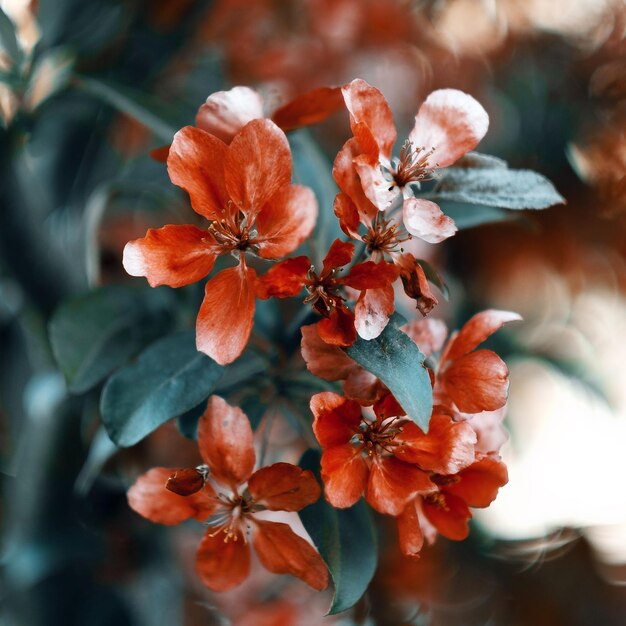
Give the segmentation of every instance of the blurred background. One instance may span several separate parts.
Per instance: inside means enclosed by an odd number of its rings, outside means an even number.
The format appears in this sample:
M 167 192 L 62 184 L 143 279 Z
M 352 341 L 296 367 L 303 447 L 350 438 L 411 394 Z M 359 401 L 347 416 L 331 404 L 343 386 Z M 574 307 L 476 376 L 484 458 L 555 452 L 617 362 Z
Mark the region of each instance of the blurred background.
M 0 525 L 0 624 L 4 626 L 315 625 L 624 625 L 626 615 L 626 265 L 626 4 L 615 0 L 0 0 Z M 440 539 L 415 563 L 401 558 L 392 526 L 381 534 L 381 567 L 368 593 L 351 613 L 324 619 L 329 600 L 286 578 L 255 576 L 240 590 L 217 596 L 204 589 L 192 571 L 198 528 L 158 528 L 127 508 L 125 491 L 138 474 L 156 465 L 184 466 L 195 459 L 196 446 L 169 423 L 132 449 L 116 450 L 98 423 L 99 380 L 69 390 L 54 360 L 47 329 L 53 313 L 69 299 L 99 287 L 138 283 L 121 268 L 122 246 L 151 227 L 189 219 L 187 199 L 169 181 L 165 167 L 149 153 L 170 142 L 175 130 L 194 121 L 196 111 L 210 93 L 243 83 L 262 91 L 269 110 L 312 87 L 341 84 L 359 76 L 382 90 L 393 108 L 400 135 L 410 127 L 420 103 L 433 88 L 456 87 L 474 95 L 490 113 L 491 127 L 479 150 L 549 176 L 568 204 L 466 229 L 435 250 L 427 250 L 450 284 L 452 301 L 435 312 L 455 328 L 482 307 L 520 311 L 525 321 L 490 341 L 511 369 L 511 392 L 505 423 L 511 437 L 502 450 L 511 478 L 491 507 L 476 518 L 470 538 L 459 545 Z M 349 132 L 345 116 L 339 115 L 296 138 L 330 213 L 333 194 L 330 163 Z M 176 295 L 157 290 L 159 302 L 137 350 L 165 330 L 191 321 L 199 292 L 190 289 Z M 125 316 L 122 295 L 102 303 L 102 316 Z M 294 436 L 285 428 L 277 440 L 286 447 Z

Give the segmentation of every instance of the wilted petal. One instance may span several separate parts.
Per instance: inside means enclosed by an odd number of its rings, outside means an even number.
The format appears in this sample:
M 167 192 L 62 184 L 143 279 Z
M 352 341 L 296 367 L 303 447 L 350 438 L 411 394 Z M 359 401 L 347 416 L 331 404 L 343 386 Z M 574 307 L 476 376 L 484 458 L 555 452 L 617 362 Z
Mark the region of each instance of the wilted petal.
M 295 98 L 275 111 L 271 118 L 284 132 L 321 122 L 344 105 L 341 87 L 318 87 Z
M 442 387 L 445 392 L 453 401 L 461 412 L 474 413 L 499 409 L 506 403 L 508 390 L 508 370 L 506 365 L 498 355 L 489 350 L 482 349 L 465 355 L 453 361 L 440 378 Z
M 300 256 L 287 259 L 274 265 L 262 276 L 257 279 L 256 288 L 256 296 L 262 299 L 267 299 L 271 297 L 277 297 L 281 298 L 297 296 L 303 288 L 307 274 L 311 267 L 311 262 L 306 256 Z
M 322 392 L 311 396 L 310 407 L 314 416 L 313 431 L 321 447 L 328 448 L 348 443 L 351 438 L 358 430 L 362 414 L 360 405 L 354 401 L 332 392 Z
M 248 489 L 255 503 L 263 505 L 269 510 L 298 511 L 318 500 L 321 490 L 312 473 L 292 464 L 280 462 L 260 469 L 251 476 L 248 482 Z
M 196 344 L 199 351 L 203 352 L 222 365 L 231 363 L 242 353 L 248 341 L 253 324 L 256 273 L 251 269 L 242 264 L 236 267 L 223 270 L 206 283 L 205 296 L 198 314 L 196 326 Z
M 210 220 L 219 219 L 225 215 L 228 198 L 224 182 L 224 162 L 228 148 L 221 140 L 200 129 L 188 125 L 176 133 L 169 151 L 169 155 L 167 160 L 169 176 L 173 183 L 183 188 L 189 194 L 192 207 L 196 212 Z
M 439 319 L 427 318 L 412 321 L 400 327 L 400 329 L 411 338 L 425 356 L 428 357 L 441 350 L 447 336 L 447 328 L 444 322 Z
M 213 268 L 218 251 L 218 246 L 210 233 L 191 225 L 167 225 L 159 229 L 149 229 L 145 237 L 126 243 L 123 255 L 123 266 L 131 276 L 145 276 L 152 287 L 163 285 L 179 287 L 196 282 L 206 276 Z
M 413 499 L 419 494 L 429 493 L 437 489 L 436 485 L 430 480 L 427 473 L 414 466 L 403 462 L 394 457 L 377 458 L 372 465 L 367 486 L 366 499 L 371 506 L 381 513 L 396 516 L 402 513 L 409 501 Z
M 355 328 L 360 337 L 366 340 L 370 340 L 379 336 L 387 325 L 391 316 L 394 311 L 394 291 L 392 285 L 375 289 L 368 289 L 362 292 L 355 307 Z
M 428 150 L 436 148 L 431 160 L 431 166 L 436 163 L 438 167 L 446 167 L 453 163 L 467 152 L 474 149 L 486 133 L 489 125 L 489 117 L 482 105 L 471 96 L 461 91 L 453 89 L 440 89 L 431 93 L 420 108 L 415 120 L 415 125 L 408 138 L 415 147 L 422 147 Z
M 418 557 L 424 542 L 424 537 L 415 506 L 415 502 L 410 502 L 403 511 L 397 518 L 397 523 L 400 549 L 405 556 L 412 557 Z
M 442 356 L 442 361 L 447 360 L 453 360 L 471 351 L 508 322 L 522 320 L 521 316 L 515 312 L 496 310 L 487 310 L 476 314 L 467 322 L 459 332 L 454 334 L 449 343 L 444 354 Z
M 211 470 L 211 475 L 220 483 L 235 487 L 246 481 L 252 473 L 255 462 L 255 454 L 253 444 L 253 435 L 249 420 L 240 408 L 231 406 L 221 397 L 214 395 L 209 398 L 207 407 L 198 424 L 198 445 L 202 457 Z
M 445 215 L 437 204 L 429 200 L 414 198 L 406 198 L 403 204 L 403 218 L 404 224 L 408 232 L 429 243 L 438 243 L 454 235 L 457 230 L 453 220 Z
M 207 98 L 206 103 L 201 106 L 196 117 L 196 126 L 217 137 L 226 143 L 230 143 L 235 135 L 242 129 L 245 124 L 254 119 L 263 118 L 263 104 L 260 95 L 254 90 L 244 86 L 237 86 L 229 90 L 213 93 Z
M 166 489 L 166 484 L 169 478 L 176 470 L 169 468 L 157 467 L 140 476 L 128 491 L 127 496 L 129 506 L 138 513 L 151 521 L 166 525 L 175 525 L 192 518 L 202 521 L 208 518 L 216 508 L 216 504 L 210 498 L 215 495 L 210 485 L 206 484 L 203 489 L 189 496 L 182 496 Z
M 438 303 L 438 301 L 432 292 L 424 271 L 420 263 L 408 252 L 399 256 L 398 262 L 402 269 L 401 277 L 405 293 L 416 302 L 416 307 L 423 316 L 427 316 Z
M 202 581 L 209 589 L 219 592 L 226 591 L 240 584 L 248 577 L 250 570 L 250 547 L 244 540 L 243 536 L 239 535 L 237 541 L 231 540 L 225 542 L 225 537 L 221 532 L 212 538 L 207 532 L 203 538 L 198 550 L 196 560 L 196 571 Z
M 387 388 L 375 375 L 360 367 L 350 372 L 345 382 L 343 388 L 344 394 L 348 397 L 355 400 L 363 406 L 372 406 L 380 397 L 388 392 Z
M 464 501 L 456 496 L 445 494 L 443 502 L 431 503 L 427 497 L 423 502 L 423 511 L 427 519 L 434 525 L 441 535 L 451 540 L 464 540 L 469 534 L 468 522 L 472 515 Z
M 259 520 L 255 519 L 256 530 L 253 541 L 255 549 L 264 567 L 275 574 L 290 574 L 302 580 L 314 589 L 319 590 L 325 589 L 328 584 L 328 571 L 326 566 L 318 553 L 307 541 L 295 534 L 288 524 Z
M 302 337 L 301 346 L 302 356 L 306 363 L 308 370 L 315 375 L 326 380 L 344 380 L 355 370 L 361 369 L 341 348 L 324 342 L 319 336 L 316 324 L 301 326 Z
M 331 505 L 337 508 L 348 508 L 355 504 L 361 496 L 367 483 L 368 469 L 366 461 L 362 456 L 359 448 L 347 444 L 325 449 L 321 459 L 321 472 L 324 485 L 325 497 Z
M 483 508 L 489 506 L 496 498 L 499 488 L 507 484 L 508 476 L 506 465 L 498 458 L 490 457 L 485 457 L 459 473 L 459 481 L 446 486 L 446 491 L 464 500 L 469 506 Z
M 235 137 L 226 151 L 224 167 L 225 184 L 229 195 L 234 203 L 246 216 L 249 223 L 254 221 L 258 212 L 283 188 L 291 183 L 291 152 L 285 134 L 271 120 L 259 119 L 249 122 Z
M 259 256 L 271 259 L 282 257 L 292 252 L 311 234 L 316 222 L 318 210 L 316 196 L 310 188 L 298 185 L 290 185 L 283 188 L 257 216 L 256 223 L 258 234 L 254 242 L 258 249 Z
M 350 122 L 353 129 L 353 134 L 358 137 L 358 132 L 355 132 L 354 125 L 361 123 L 367 127 L 375 138 L 381 153 L 389 159 L 396 139 L 396 132 L 393 119 L 393 115 L 389 106 L 382 93 L 362 79 L 356 79 L 342 88 L 344 100 L 350 116 Z

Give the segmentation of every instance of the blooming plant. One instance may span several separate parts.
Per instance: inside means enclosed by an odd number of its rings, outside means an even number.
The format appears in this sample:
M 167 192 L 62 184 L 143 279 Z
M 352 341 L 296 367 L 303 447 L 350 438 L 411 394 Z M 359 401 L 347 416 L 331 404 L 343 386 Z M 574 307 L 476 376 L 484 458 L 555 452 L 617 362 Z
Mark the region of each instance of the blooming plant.
M 334 584 L 333 613 L 351 608 L 364 593 L 376 570 L 377 554 L 373 510 L 396 521 L 399 551 L 413 559 L 439 535 L 457 541 L 468 536 L 472 508 L 487 507 L 507 481 L 507 471 L 499 456 L 502 414 L 507 400 L 508 370 L 499 355 L 480 345 L 506 323 L 521 319 L 515 313 L 491 310 L 476 314 L 446 341 L 447 325 L 438 317 L 435 287 L 447 298 L 447 286 L 432 264 L 437 257 L 423 244 L 439 244 L 461 229 L 444 210 L 451 204 L 503 212 L 527 207 L 545 208 L 562 200 L 548 181 L 536 174 L 529 189 L 528 172 L 509 170 L 501 160 L 472 152 L 488 130 L 488 113 L 473 97 L 455 89 L 436 90 L 419 106 L 410 135 L 395 154 L 396 132 L 390 108 L 380 91 L 359 78 L 343 86 L 316 89 L 267 114 L 261 95 L 246 86 L 211 94 L 197 112 L 196 125 L 179 129 L 167 150 L 167 171 L 173 184 L 183 189 L 191 207 L 183 222 L 149 229 L 145 236 L 126 243 L 122 264 L 130 276 L 145 277 L 151 287 L 183 288 L 208 277 L 202 299 L 192 286 L 175 304 L 159 302 L 156 315 L 148 293 L 136 291 L 130 299 L 147 307 L 146 319 L 174 309 L 171 335 L 160 329 L 137 347 L 150 343 L 135 361 L 108 369 L 101 401 L 102 419 L 110 437 L 118 446 L 131 446 L 174 417 L 186 435 L 197 439 L 201 460 L 189 467 L 157 467 L 138 477 L 128 491 L 129 507 L 152 522 L 170 525 L 193 519 L 205 525 L 196 560 L 196 573 L 209 589 L 222 592 L 240 585 L 260 564 L 271 573 L 296 576 L 317 591 Z M 314 142 L 302 130 L 288 138 L 286 132 L 323 121 L 341 108 L 350 130 L 331 167 L 321 172 Z M 293 431 L 291 438 L 273 438 L 274 421 Z M 334 200 L 320 191 L 319 178 L 337 186 Z M 186 328 L 195 316 L 195 332 Z

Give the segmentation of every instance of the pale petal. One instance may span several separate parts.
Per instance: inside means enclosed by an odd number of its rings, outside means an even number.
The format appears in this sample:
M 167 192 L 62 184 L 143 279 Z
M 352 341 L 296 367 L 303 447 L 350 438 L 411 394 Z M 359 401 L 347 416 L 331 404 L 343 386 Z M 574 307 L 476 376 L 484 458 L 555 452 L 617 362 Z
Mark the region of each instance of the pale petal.
M 404 200 L 403 209 L 403 218 L 404 224 L 408 232 L 429 243 L 438 243 L 454 235 L 457 229 L 452 219 L 444 215 L 439 206 L 435 203 L 429 200 L 414 198 L 409 198 Z

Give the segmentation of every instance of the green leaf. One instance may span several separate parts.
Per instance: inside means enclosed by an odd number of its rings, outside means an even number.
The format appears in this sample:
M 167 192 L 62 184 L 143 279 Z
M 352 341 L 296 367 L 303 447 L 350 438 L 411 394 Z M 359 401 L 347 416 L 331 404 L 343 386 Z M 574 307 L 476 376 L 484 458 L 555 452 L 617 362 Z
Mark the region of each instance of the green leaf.
M 82 393 L 92 388 L 146 345 L 164 333 L 171 324 L 171 317 L 167 310 L 168 293 L 160 290 L 138 289 L 122 286 L 108 286 L 79 296 L 63 303 L 53 314 L 49 327 L 49 335 L 54 355 L 67 380 L 69 389 L 72 393 Z
M 126 114 L 140 122 L 153 132 L 160 140 L 169 144 L 177 130 L 174 126 L 155 113 L 156 105 L 148 101 L 146 96 L 124 86 L 108 81 L 80 76 L 78 80 L 78 86 L 88 93 L 102 100 L 114 108 Z
M 346 353 L 355 361 L 377 377 L 388 387 L 405 411 L 407 416 L 417 424 L 423 431 L 427 432 L 433 406 L 431 381 L 427 370 L 423 365 L 425 357 L 414 342 L 403 332 L 388 324 L 379 337 L 368 341 L 358 337 L 353 345 L 345 349 Z
M 0 7 L 0 46 L 13 61 L 20 61 L 22 54 L 22 52 L 17 40 L 14 23 Z
M 136 362 L 121 369 L 108 380 L 103 390 L 100 407 L 104 425 L 111 439 L 119 446 L 125 447 L 133 445 L 170 419 L 183 414 L 197 405 L 212 392 L 223 373 L 223 368 L 196 349 L 194 331 L 186 331 L 168 336 L 154 343 L 141 354 Z
M 459 230 L 465 230 L 487 224 L 513 220 L 518 218 L 519 214 L 512 213 L 506 209 L 490 206 L 475 204 L 444 201 L 438 201 L 443 212 L 448 216 L 453 219 L 456 225 Z
M 500 167 L 492 168 L 455 168 L 447 169 L 435 190 L 435 194 L 428 197 L 434 200 L 444 200 L 517 210 L 526 209 L 542 209 L 565 202 L 564 198 L 558 193 L 550 181 L 538 173 L 528 170 L 513 170 Z
M 350 509 L 334 509 L 322 496 L 318 501 L 300 511 L 300 518 L 329 569 L 336 590 L 328 614 L 336 614 L 353 606 L 364 594 L 375 572 L 378 558 L 377 538 L 370 510 L 362 499 Z M 320 454 L 316 451 L 308 450 L 300 460 L 300 466 L 313 472 L 319 481 Z

